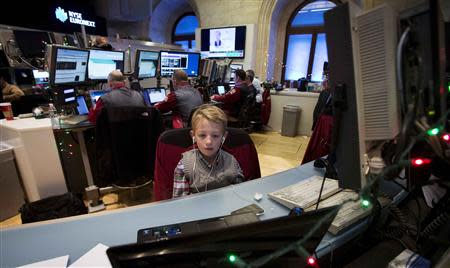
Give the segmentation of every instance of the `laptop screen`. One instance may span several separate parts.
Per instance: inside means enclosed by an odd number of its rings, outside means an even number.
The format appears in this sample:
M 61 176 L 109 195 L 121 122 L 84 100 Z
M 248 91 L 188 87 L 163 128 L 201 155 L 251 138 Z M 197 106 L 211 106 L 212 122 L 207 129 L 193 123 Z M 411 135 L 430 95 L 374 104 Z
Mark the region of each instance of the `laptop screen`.
M 108 92 L 104 90 L 90 90 L 89 93 L 91 98 L 92 104 L 92 105 L 96 105 L 95 104 L 100 97 L 106 93 Z
M 84 96 L 77 96 L 77 110 L 79 115 L 87 115 L 89 111 L 85 100 Z
M 221 95 L 225 94 L 225 87 L 223 86 L 217 86 L 218 94 Z
M 166 96 L 165 88 L 149 88 L 148 90 L 148 94 L 150 101 L 150 103 L 154 104 L 155 103 L 160 102 L 164 100 Z

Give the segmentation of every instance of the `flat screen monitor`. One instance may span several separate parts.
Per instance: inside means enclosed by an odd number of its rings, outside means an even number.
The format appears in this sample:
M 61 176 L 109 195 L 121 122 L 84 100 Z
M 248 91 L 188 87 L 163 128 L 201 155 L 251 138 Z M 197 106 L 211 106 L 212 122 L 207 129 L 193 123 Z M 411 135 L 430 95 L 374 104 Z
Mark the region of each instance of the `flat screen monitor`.
M 89 53 L 88 68 L 88 78 L 92 80 L 107 80 L 109 73 L 114 70 L 120 70 L 123 74 L 124 68 L 124 51 L 110 51 L 91 49 Z
M 89 50 L 78 49 L 76 48 L 62 47 L 57 46 L 52 48 L 51 62 L 50 67 L 50 84 L 53 85 L 76 84 L 80 84 L 86 82 L 86 77 L 89 53 Z
M 200 53 L 187 52 L 165 51 L 160 51 L 160 68 L 161 76 L 166 77 L 170 77 L 175 70 L 184 70 L 189 77 L 194 77 L 198 76 L 199 68 L 200 57 Z
M 151 78 L 156 77 L 157 73 L 158 62 L 159 56 L 159 52 L 154 51 L 138 50 L 140 49 L 136 50 L 135 67 L 135 73 L 138 79 Z
M 258 267 L 264 264 L 269 267 L 306 267 L 306 257 L 311 256 L 327 231 L 337 212 L 336 207 L 331 207 L 311 212 L 306 212 L 299 216 L 286 216 L 259 222 L 201 232 L 193 234 L 176 236 L 154 242 L 111 247 L 106 252 L 113 267 L 230 267 L 239 266 L 230 262 L 228 258 L 230 254 L 234 255 L 242 261 L 247 263 L 251 267 Z M 303 251 L 297 249 L 292 244 L 302 240 Z M 282 249 L 287 251 L 279 255 L 273 253 Z M 268 256 L 273 256 L 266 261 L 262 261 Z M 304 253 L 299 255 L 298 251 Z
M 46 71 L 37 70 L 33 70 L 33 74 L 35 82 L 35 85 L 42 86 L 47 86 L 49 82 L 49 73 Z
M 149 100 L 150 103 L 153 104 L 160 102 L 164 100 L 166 96 L 166 93 L 165 88 L 151 88 L 147 89 Z
M 237 26 L 235 27 L 219 28 L 201 29 L 201 52 L 203 57 L 212 58 L 245 58 L 245 52 L 246 26 Z

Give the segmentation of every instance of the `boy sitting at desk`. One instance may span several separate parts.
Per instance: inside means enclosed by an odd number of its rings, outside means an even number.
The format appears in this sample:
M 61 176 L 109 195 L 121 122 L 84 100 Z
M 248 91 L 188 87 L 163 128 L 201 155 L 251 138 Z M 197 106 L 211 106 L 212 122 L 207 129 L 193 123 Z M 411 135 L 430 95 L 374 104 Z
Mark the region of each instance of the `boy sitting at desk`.
M 194 113 L 192 117 L 192 127 L 191 134 L 194 146 L 192 150 L 185 152 L 174 171 L 173 197 L 177 197 L 190 194 L 204 191 L 242 182 L 243 180 L 243 173 L 236 159 L 230 154 L 221 149 L 227 135 L 226 127 L 227 121 L 225 113 L 219 108 L 215 106 L 206 104 L 199 107 Z

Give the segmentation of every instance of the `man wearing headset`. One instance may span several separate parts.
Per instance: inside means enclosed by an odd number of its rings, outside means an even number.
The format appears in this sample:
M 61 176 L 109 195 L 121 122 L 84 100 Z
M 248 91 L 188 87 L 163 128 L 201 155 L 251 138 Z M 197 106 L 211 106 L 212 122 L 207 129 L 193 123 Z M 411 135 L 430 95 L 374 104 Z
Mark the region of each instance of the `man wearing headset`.
M 174 171 L 173 197 L 177 197 L 218 188 L 233 184 L 239 183 L 243 181 L 243 173 L 236 159 L 230 154 L 221 149 L 227 135 L 226 128 L 227 121 L 225 113 L 218 107 L 211 105 L 201 105 L 194 113 L 192 117 L 192 129 L 191 134 L 195 148 L 192 150 L 185 152 Z

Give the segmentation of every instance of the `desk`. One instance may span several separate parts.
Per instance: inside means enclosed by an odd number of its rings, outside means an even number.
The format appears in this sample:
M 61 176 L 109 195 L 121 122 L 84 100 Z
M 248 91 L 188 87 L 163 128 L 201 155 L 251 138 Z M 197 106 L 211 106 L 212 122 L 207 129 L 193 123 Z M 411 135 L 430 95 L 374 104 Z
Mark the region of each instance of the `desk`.
M 43 119 L 26 118 L 8 121 L 6 120 L 0 120 L 0 140 L 6 143 L 14 148 L 14 153 L 18 168 L 25 190 L 27 197 L 30 202 L 36 201 L 46 197 L 66 193 L 67 189 L 61 164 L 56 145 L 50 120 L 47 118 Z
M 311 163 L 270 176 L 202 193 L 192 195 L 181 198 L 110 211 L 105 211 L 97 213 L 56 220 L 28 224 L 12 228 L 0 229 L 1 246 L 0 251 L 1 261 L 0 266 L 8 267 L 22 265 L 60 256 L 70 255 L 69 264 L 75 261 L 98 243 L 102 243 L 108 246 L 112 246 L 136 242 L 138 229 L 227 215 L 238 208 L 257 202 L 252 199 L 256 192 L 263 193 L 263 198 L 258 204 L 265 209 L 265 214 L 261 216 L 262 220 L 274 218 L 287 215 L 288 209 L 268 198 L 266 194 L 275 190 L 297 182 L 313 175 L 321 175 L 323 171 L 314 169 Z M 338 236 L 327 234 L 318 247 L 317 252 L 320 257 L 330 252 L 331 248 L 337 248 L 363 231 L 368 226 L 364 221 L 351 227 L 351 229 Z

